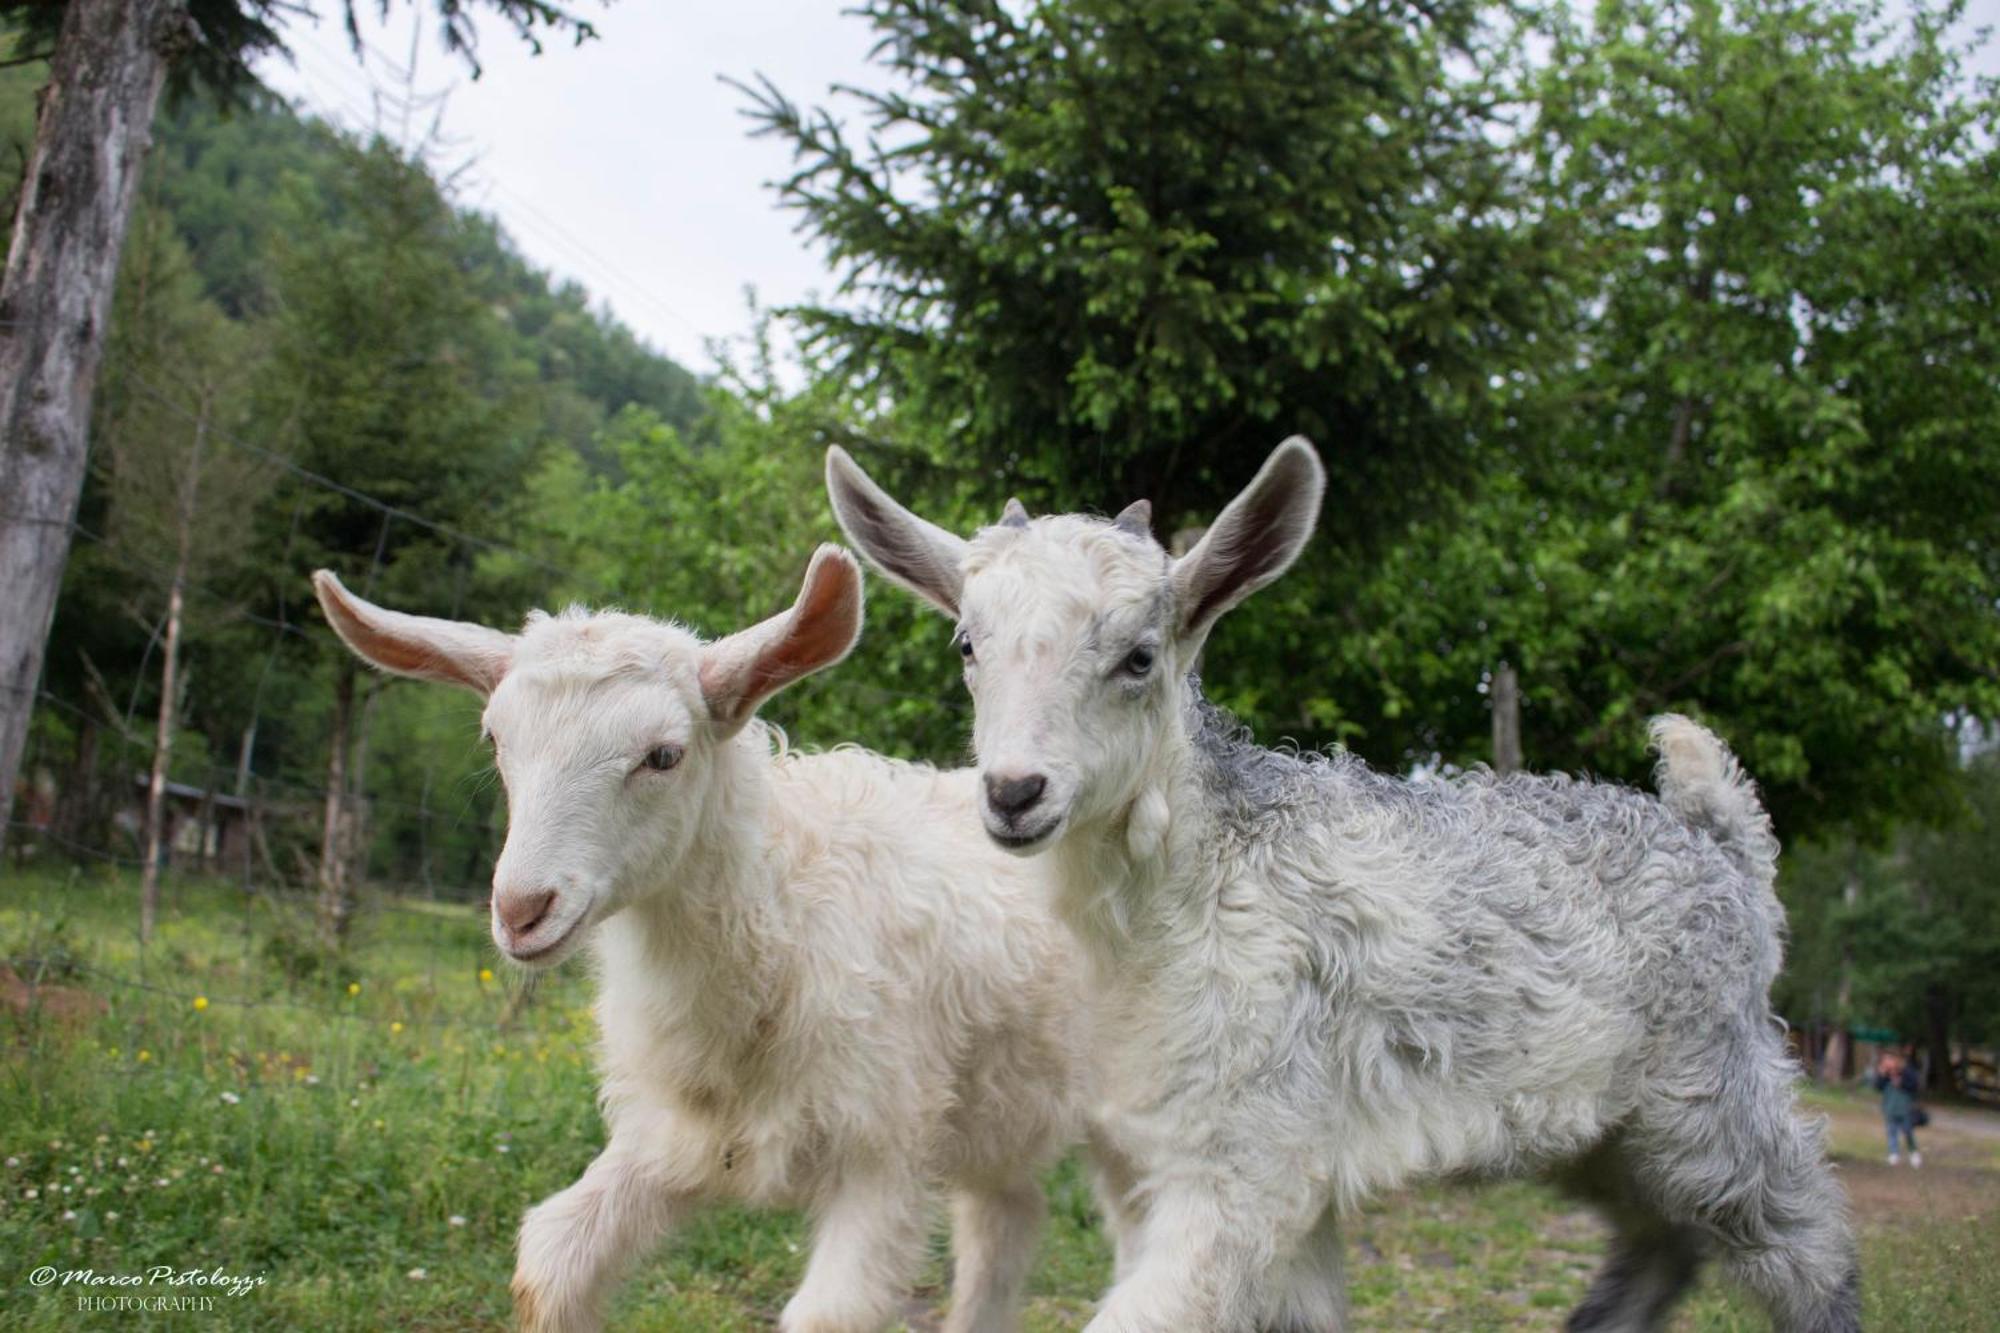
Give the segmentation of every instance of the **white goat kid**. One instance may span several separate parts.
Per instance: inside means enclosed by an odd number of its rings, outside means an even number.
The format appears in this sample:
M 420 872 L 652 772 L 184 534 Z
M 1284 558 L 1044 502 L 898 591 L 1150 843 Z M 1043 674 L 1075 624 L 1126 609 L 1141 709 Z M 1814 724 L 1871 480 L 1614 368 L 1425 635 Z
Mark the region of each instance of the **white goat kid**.
M 1655 720 L 1662 800 L 1610 785 L 1528 775 L 1413 784 L 1382 777 L 1349 756 L 1301 756 L 1256 748 L 1183 674 L 1219 615 L 1290 566 L 1314 526 L 1324 475 L 1309 444 L 1284 444 L 1190 553 L 1176 562 L 1152 539 L 1143 501 L 1110 522 L 1073 515 L 1032 519 L 1017 505 L 968 543 L 906 512 L 835 449 L 828 484 L 842 527 L 881 570 L 957 618 L 983 776 L 982 821 L 994 841 L 1024 855 L 1053 848 L 1059 912 L 1085 945 L 1104 1046 L 1096 1053 L 1098 1158 L 1120 1236 L 1119 1277 L 1091 1328 L 1106 1333 L 1338 1329 L 1344 1314 L 1337 1218 L 1369 1194 L 1418 1177 L 1550 1172 L 1603 1207 L 1617 1231 L 1611 1259 L 1569 1325 L 1574 1330 L 1653 1330 L 1709 1253 L 1755 1290 L 1787 1333 L 1853 1333 L 1859 1317 L 1852 1239 L 1817 1134 L 1795 1113 L 1792 1064 L 1767 1006 L 1783 925 L 1772 886 L 1777 846 L 1753 789 L 1717 738 L 1681 717 Z
M 974 827 L 974 778 L 855 751 L 774 756 L 774 735 L 752 715 L 765 697 L 850 651 L 863 618 L 859 568 L 842 549 L 818 550 L 792 610 L 712 644 L 674 625 L 619 613 L 532 615 L 520 634 L 390 612 L 352 596 L 324 570 L 314 580 L 327 617 L 357 655 L 391 672 L 460 685 L 487 696 L 484 722 L 510 802 L 509 832 L 494 875 L 492 931 L 498 948 L 527 967 L 551 966 L 589 937 L 597 962 L 605 1149 L 575 1184 L 528 1211 L 522 1227 L 513 1294 L 527 1330 L 588 1330 L 617 1271 L 704 1202 L 724 1198 L 810 1207 L 816 1235 L 805 1279 L 779 1321 L 786 1333 L 866 1333 L 895 1315 L 923 1259 L 931 1181 L 953 1186 L 956 1265 L 949 1330 L 993 1333 L 1012 1328 L 1042 1208 L 1036 1175 L 1073 1133 L 1080 1035 L 1072 943 L 1049 914 L 1039 873 L 994 848 Z

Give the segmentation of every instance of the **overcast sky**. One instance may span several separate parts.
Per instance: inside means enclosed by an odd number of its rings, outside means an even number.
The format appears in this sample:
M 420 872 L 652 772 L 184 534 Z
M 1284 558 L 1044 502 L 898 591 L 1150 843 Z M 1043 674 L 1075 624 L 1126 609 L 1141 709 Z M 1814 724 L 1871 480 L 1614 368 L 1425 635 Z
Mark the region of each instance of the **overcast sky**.
M 828 271 L 777 208 L 766 182 L 785 173 L 789 158 L 781 142 L 747 137 L 742 94 L 719 80 L 764 74 L 796 102 L 823 102 L 832 83 L 878 83 L 866 60 L 872 32 L 863 21 L 841 13 L 848 0 L 731 0 L 708 4 L 626 0 L 601 9 L 591 0 L 573 0 L 572 7 L 596 23 L 601 38 L 578 48 L 556 42 L 537 58 L 490 18 L 482 23 L 484 76 L 475 83 L 440 49 L 429 26 L 420 35 L 413 83 L 406 77 L 416 17 L 432 13 L 431 5 L 394 6 L 388 25 L 370 27 L 365 63 L 356 61 L 336 20 L 290 30 L 296 66 L 269 61 L 259 71 L 272 86 L 317 113 L 356 129 L 378 128 L 407 143 L 425 139 L 437 108 L 416 108 L 406 122 L 401 107 L 410 86 L 425 98 L 445 92 L 436 166 L 446 170 L 471 163 L 458 182 L 459 201 L 495 213 L 531 261 L 582 282 L 647 341 L 695 370 L 712 369 L 707 340 L 742 337 L 750 327 L 743 290 L 751 284 L 766 305 L 783 304 L 833 287 Z M 2000 0 L 1970 0 L 1970 23 L 2000 21 Z M 1989 43 L 1976 63 L 1985 73 L 2000 73 L 2000 48 Z
M 712 5 L 629 0 L 602 9 L 586 0 L 571 6 L 596 24 L 601 38 L 577 48 L 557 41 L 536 58 L 499 23 L 483 20 L 478 82 L 442 52 L 430 25 L 420 34 L 414 87 L 424 97 L 446 90 L 436 167 L 470 165 L 456 188 L 460 202 L 495 213 L 532 262 L 581 281 L 647 341 L 693 369 L 712 368 L 705 341 L 747 333 L 746 284 L 767 304 L 782 304 L 834 285 L 764 183 L 785 173 L 790 156 L 778 141 L 749 138 L 739 111 L 746 99 L 718 77 L 765 75 L 794 100 L 820 103 L 833 82 L 869 82 L 869 26 L 840 12 L 843 0 L 734 0 Z M 432 12 L 427 5 L 394 7 L 388 25 L 369 30 L 365 64 L 356 62 L 336 19 L 290 29 L 295 66 L 270 60 L 258 71 L 272 86 L 313 112 L 355 128 L 379 127 L 401 140 L 413 14 Z M 408 120 L 408 140 L 424 140 L 437 109 L 417 107 Z

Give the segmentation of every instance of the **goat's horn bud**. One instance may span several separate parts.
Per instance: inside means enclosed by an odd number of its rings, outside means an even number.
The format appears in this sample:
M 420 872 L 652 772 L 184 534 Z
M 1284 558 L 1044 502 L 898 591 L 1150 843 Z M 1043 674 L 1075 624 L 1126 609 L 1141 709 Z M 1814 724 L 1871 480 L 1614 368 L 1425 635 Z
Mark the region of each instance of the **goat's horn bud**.
M 1018 498 L 1010 497 L 1004 507 L 1000 525 L 1012 528 L 1028 528 L 1030 517 L 1025 507 Z
M 1129 505 L 1117 515 L 1113 522 L 1117 529 L 1138 537 L 1150 537 L 1152 514 L 1150 500 L 1140 499 Z

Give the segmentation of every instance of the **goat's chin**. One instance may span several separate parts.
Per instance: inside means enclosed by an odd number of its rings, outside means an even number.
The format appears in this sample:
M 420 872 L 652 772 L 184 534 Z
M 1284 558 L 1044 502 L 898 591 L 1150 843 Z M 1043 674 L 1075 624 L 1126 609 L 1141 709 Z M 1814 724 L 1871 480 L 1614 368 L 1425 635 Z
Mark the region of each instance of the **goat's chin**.
M 525 970 L 538 971 L 556 966 L 576 951 L 586 933 L 589 923 L 587 914 L 578 917 L 559 933 L 546 942 L 539 942 L 523 947 L 500 946 L 501 952 L 512 962 Z
M 1033 857 L 1047 850 L 1055 844 L 1066 821 L 1066 816 L 1058 816 L 1037 827 L 1027 830 L 1017 830 L 991 820 L 985 821 L 985 830 L 992 841 L 1005 852 L 1024 858 Z

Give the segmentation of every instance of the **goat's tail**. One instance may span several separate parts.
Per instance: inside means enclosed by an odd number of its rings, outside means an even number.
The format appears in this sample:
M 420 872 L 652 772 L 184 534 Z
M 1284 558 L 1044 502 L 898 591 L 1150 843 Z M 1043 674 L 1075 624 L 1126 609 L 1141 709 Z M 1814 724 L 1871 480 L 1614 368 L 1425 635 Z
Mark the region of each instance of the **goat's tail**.
M 1649 724 L 1649 739 L 1659 756 L 1655 779 L 1663 803 L 1685 821 L 1708 832 L 1745 873 L 1765 888 L 1774 884 L 1779 846 L 1755 786 L 1726 745 L 1710 731 L 1683 715 L 1667 714 L 1654 717 Z

